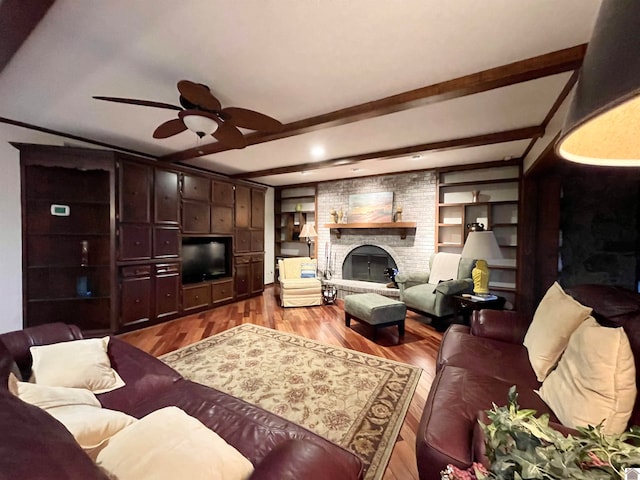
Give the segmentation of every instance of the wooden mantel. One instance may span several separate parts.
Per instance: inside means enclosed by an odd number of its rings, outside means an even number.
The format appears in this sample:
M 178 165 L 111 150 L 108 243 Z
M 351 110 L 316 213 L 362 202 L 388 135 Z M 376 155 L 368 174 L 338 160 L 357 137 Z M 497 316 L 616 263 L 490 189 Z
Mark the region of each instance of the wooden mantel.
M 342 230 L 348 229 L 384 230 L 399 229 L 401 239 L 406 239 L 408 229 L 416 230 L 417 222 L 392 222 L 376 223 L 370 222 L 372 223 L 330 223 L 324 224 L 324 227 L 336 231 L 337 238 L 341 238 Z

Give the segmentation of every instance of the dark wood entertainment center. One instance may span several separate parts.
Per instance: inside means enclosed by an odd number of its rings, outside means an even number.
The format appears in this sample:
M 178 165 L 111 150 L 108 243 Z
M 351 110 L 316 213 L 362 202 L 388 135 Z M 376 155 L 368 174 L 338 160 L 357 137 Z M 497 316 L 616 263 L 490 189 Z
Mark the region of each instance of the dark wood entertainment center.
M 86 334 L 96 335 L 131 330 L 259 294 L 264 290 L 264 231 L 265 187 L 187 168 L 168 165 L 113 151 L 14 143 L 20 151 L 21 170 L 23 241 L 23 314 L 25 327 L 60 321 L 79 325 Z M 222 278 L 183 285 L 181 273 L 181 247 L 183 238 L 206 237 L 230 239 L 230 273 Z

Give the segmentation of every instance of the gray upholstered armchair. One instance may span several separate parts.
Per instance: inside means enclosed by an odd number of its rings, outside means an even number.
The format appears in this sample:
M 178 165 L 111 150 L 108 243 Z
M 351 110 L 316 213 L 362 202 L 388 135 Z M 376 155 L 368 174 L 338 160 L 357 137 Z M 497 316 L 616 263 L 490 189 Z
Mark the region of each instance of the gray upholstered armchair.
M 473 287 L 473 281 L 471 277 L 471 272 L 475 263 L 475 259 L 461 258 L 458 254 L 436 253 L 430 257 L 428 272 L 415 275 L 406 275 L 401 272 L 395 278 L 400 290 L 400 300 L 404 302 L 408 308 L 425 314 L 440 322 L 434 326 L 439 329 L 443 326 L 442 321 L 456 312 L 451 296 L 457 294 L 471 292 Z

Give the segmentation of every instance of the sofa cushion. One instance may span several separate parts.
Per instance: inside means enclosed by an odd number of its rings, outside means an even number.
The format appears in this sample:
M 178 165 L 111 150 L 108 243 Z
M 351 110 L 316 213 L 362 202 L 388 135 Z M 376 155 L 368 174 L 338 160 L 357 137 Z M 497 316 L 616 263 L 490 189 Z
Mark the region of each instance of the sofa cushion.
M 524 338 L 524 344 L 527 349 L 532 368 L 536 373 L 538 380 L 542 382 L 557 363 L 568 343 L 570 336 L 575 330 L 591 313 L 592 309 L 581 304 L 565 293 L 556 281 L 546 293 L 535 312 L 534 317 Z
M 428 284 L 423 284 L 417 285 L 408 289 L 404 290 L 402 300 L 409 306 L 416 308 L 420 306 L 422 311 L 423 310 L 433 311 L 435 309 L 436 295 L 434 291 L 437 285 Z
M 281 286 L 287 290 L 292 289 L 313 289 L 308 293 L 318 293 L 321 288 L 321 281 L 316 278 L 288 278 L 286 279 L 281 279 Z
M 434 256 L 430 271 L 429 282 L 431 284 L 436 285 L 441 281 L 445 281 L 459 278 L 458 277 L 458 271 L 461 255 L 452 253 L 440 252 Z
M 46 386 L 18 381 L 16 377 L 11 375 L 9 381 L 9 391 L 25 402 L 43 409 L 63 424 L 73 435 L 82 448 L 88 451 L 92 451 L 100 446 L 110 437 L 125 427 L 137 420 L 121 412 L 102 408 L 99 402 L 93 393 L 86 389 Z
M 58 421 L 41 409 L 23 402 L 5 389 L 0 389 L 0 425 L 2 425 L 2 442 L 0 446 L 0 478 L 19 479 L 94 480 L 108 480 L 107 476 L 95 465 L 78 444 L 70 432 Z
M 508 400 L 508 391 L 512 384 L 463 368 L 448 365 L 444 365 L 433 381 L 417 433 L 416 444 L 418 467 L 421 478 L 440 478 L 439 472 L 449 463 L 466 468 L 473 462 L 471 441 L 479 410 L 491 409 L 493 403 L 504 405 Z M 557 420 L 550 409 L 533 390 L 521 385 L 516 385 L 520 405 L 535 409 L 540 413 L 549 413 L 552 420 Z
M 155 411 L 116 434 L 109 440 L 107 445 L 98 453 L 96 463 L 120 480 L 151 478 L 157 480 L 183 478 L 204 479 L 239 480 L 248 478 L 253 471 L 253 464 L 198 420 L 188 415 L 178 407 L 168 407 Z
M 316 278 L 316 273 L 317 267 L 316 260 L 307 261 L 301 262 L 301 273 L 300 278 Z
M 627 336 L 622 328 L 609 328 L 600 325 L 590 316 L 571 336 L 568 346 L 557 367 L 545 380 L 539 394 L 552 409 L 563 424 L 570 427 L 596 425 L 604 421 L 603 432 L 610 434 L 620 434 L 626 429 L 636 398 L 635 368 L 634 359 Z
M 512 384 L 519 384 L 536 390 L 540 385 L 530 364 L 527 351 L 523 345 L 510 343 L 488 338 L 479 337 L 471 334 L 468 327 L 453 324 L 444 334 L 441 346 L 438 355 L 438 368 L 448 365 L 464 368 Z
M 109 337 L 98 339 L 85 339 L 40 346 L 34 346 L 29 349 L 33 358 L 32 375 L 31 381 L 40 384 L 54 386 L 86 388 L 95 393 L 107 392 L 124 386 L 124 382 L 111 366 L 110 360 L 107 354 Z

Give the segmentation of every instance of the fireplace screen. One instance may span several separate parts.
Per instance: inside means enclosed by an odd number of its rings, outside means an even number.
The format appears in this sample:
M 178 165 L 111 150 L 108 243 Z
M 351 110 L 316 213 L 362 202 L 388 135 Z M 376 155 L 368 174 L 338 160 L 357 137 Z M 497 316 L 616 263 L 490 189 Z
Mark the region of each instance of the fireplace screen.
M 342 278 L 346 280 L 353 280 L 366 281 L 380 283 L 388 283 L 389 279 L 384 273 L 387 268 L 398 268 L 392 257 L 382 248 L 372 245 L 363 245 L 352 250 L 345 259 L 342 268 Z

